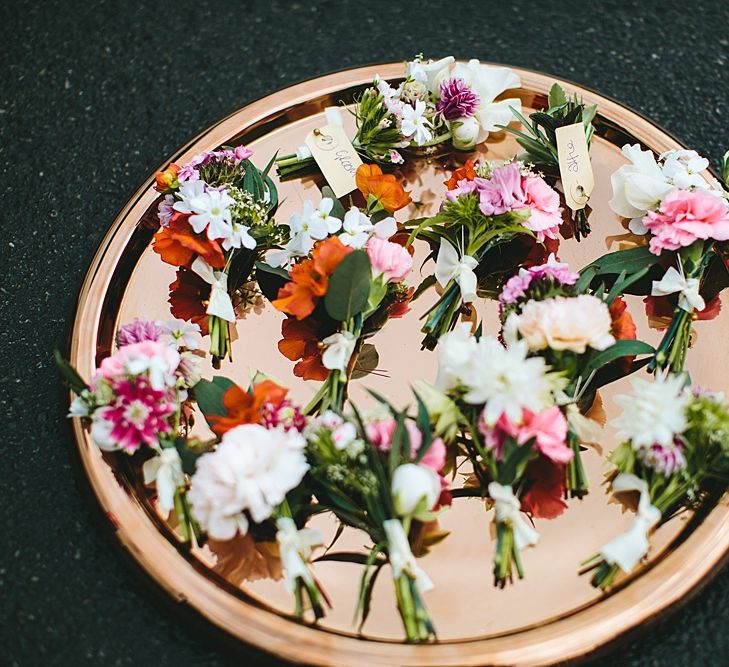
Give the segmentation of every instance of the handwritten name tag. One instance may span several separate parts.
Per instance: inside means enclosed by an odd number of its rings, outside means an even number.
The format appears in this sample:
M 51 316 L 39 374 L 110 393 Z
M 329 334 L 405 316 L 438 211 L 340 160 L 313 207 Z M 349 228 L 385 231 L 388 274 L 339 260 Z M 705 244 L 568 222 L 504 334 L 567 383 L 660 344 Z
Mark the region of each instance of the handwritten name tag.
M 343 128 L 332 124 L 328 124 L 309 133 L 305 142 L 325 178 L 338 199 L 356 189 L 356 172 L 362 161 L 352 145 Z
M 577 123 L 556 129 L 556 136 L 560 175 L 567 205 L 573 210 L 580 210 L 586 206 L 594 187 L 594 180 L 583 123 Z

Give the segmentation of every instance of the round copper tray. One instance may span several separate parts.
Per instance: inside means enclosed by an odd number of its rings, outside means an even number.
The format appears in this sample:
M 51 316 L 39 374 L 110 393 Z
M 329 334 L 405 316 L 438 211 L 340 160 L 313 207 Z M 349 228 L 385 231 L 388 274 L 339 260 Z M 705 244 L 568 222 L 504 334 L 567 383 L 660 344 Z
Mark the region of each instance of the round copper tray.
M 584 501 L 571 501 L 569 510 L 556 521 L 538 521 L 541 543 L 524 554 L 526 578 L 503 591 L 492 587 L 490 567 L 493 546 L 489 528 L 490 516 L 476 499 L 458 499 L 441 523 L 452 534 L 422 561 L 437 587 L 425 599 L 441 637 L 438 644 L 415 646 L 403 644 L 388 576 L 379 577 L 371 616 L 360 635 L 351 623 L 359 571 L 356 565 L 329 562 L 314 565 L 335 607 L 319 626 L 300 625 L 290 617 L 291 602 L 281 581 L 276 560 L 244 539 L 187 551 L 172 525 L 157 515 L 153 495 L 143 486 L 137 461 L 102 454 L 77 420 L 73 427 L 80 458 L 96 497 L 114 527 L 120 543 L 162 588 L 234 637 L 293 662 L 321 665 L 540 665 L 578 659 L 653 618 L 682 599 L 719 567 L 729 547 L 728 507 L 724 501 L 697 516 L 684 515 L 662 526 L 654 536 L 649 561 L 607 596 L 596 591 L 577 573 L 578 565 L 632 519 L 606 497 L 601 482 L 606 468 L 596 451 L 584 455 L 593 491 Z M 173 273 L 149 248 L 151 231 L 138 223 L 155 210 L 157 196 L 150 176 L 114 221 L 90 266 L 79 297 L 69 352 L 71 362 L 88 378 L 98 360 L 110 351 L 116 326 L 137 316 L 169 317 L 166 298 Z M 248 105 L 207 130 L 170 158 L 179 163 L 222 144 L 244 143 L 255 150 L 257 162 L 263 165 L 276 150 L 287 152 L 301 144 L 307 132 L 322 121 L 324 107 L 348 102 L 378 74 L 391 81 L 402 75 L 402 64 L 389 64 L 337 73 L 293 86 Z M 566 239 L 560 256 L 578 269 L 619 241 L 624 231 L 606 205 L 610 195 L 609 174 L 623 162 L 619 147 L 635 140 L 659 152 L 680 144 L 644 118 L 588 90 L 564 84 L 600 107 L 592 153 L 597 185 L 593 197 L 592 235 L 580 244 Z M 407 401 L 408 384 L 419 377 L 434 379 L 435 355 L 419 351 L 419 317 L 429 305 L 423 298 L 403 320 L 391 322 L 375 339 L 383 372 L 354 382 L 353 397 L 363 400 L 363 386 L 385 390 L 394 401 Z M 259 367 L 291 387 L 294 398 L 305 400 L 316 388 L 293 377 L 290 362 L 277 353 L 281 315 L 269 307 L 238 322 L 238 337 L 233 344 L 234 364 L 225 364 L 220 373 L 245 381 Z M 698 323 L 698 337 L 688 364 L 695 382 L 718 390 L 729 390 L 729 359 L 722 348 L 729 330 L 729 315 L 725 310 L 715 321 Z M 409 163 L 403 175 L 418 207 L 400 213 L 401 220 L 432 211 L 443 194 L 444 159 Z M 308 197 L 317 200 L 322 178 L 312 176 L 280 184 L 282 222 Z M 554 78 L 521 70 L 522 86 L 518 93 L 527 109 L 544 96 Z M 492 136 L 480 152 L 488 158 L 508 158 L 517 153 L 514 141 L 503 133 Z M 656 343 L 660 334 L 649 328 L 640 298 L 628 300 L 641 337 Z M 347 531 L 336 547 L 345 551 L 363 547 L 364 536 Z M 614 412 L 613 395 L 627 387 L 623 379 L 602 393 L 608 418 Z M 496 330 L 495 305 L 483 304 L 486 330 Z M 615 444 L 608 426 L 603 447 L 607 453 Z M 331 534 L 334 523 L 322 517 L 320 526 Z

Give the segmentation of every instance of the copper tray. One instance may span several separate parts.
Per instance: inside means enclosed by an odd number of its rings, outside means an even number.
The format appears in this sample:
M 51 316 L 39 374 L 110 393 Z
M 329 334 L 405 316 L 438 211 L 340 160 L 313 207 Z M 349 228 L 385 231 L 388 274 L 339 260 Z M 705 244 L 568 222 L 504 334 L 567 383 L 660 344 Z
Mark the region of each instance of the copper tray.
M 648 562 L 606 596 L 577 574 L 578 564 L 632 520 L 606 497 L 601 483 L 606 468 L 595 451 L 584 456 L 593 492 L 555 521 L 538 521 L 541 543 L 523 555 L 527 578 L 502 591 L 492 587 L 490 567 L 493 545 L 489 528 L 490 516 L 476 499 L 458 499 L 441 522 L 452 534 L 422 562 L 437 586 L 425 599 L 441 638 L 437 645 L 404 645 L 388 576 L 380 576 L 375 591 L 372 614 L 360 635 L 351 623 L 360 566 L 328 562 L 314 566 L 335 607 L 319 626 L 300 625 L 291 618 L 291 602 L 280 579 L 276 560 L 244 539 L 187 550 L 171 525 L 157 514 L 153 497 L 143 485 L 138 463 L 123 456 L 103 455 L 77 420 L 73 428 L 80 458 L 93 490 L 120 543 L 163 589 L 235 638 L 293 662 L 320 665 L 542 665 L 579 659 L 677 604 L 719 568 L 729 548 L 728 505 L 723 501 L 696 516 L 685 514 L 657 530 Z M 167 288 L 174 274 L 150 249 L 151 232 L 137 223 L 154 212 L 157 198 L 150 176 L 113 222 L 90 266 L 78 300 L 69 351 L 71 361 L 88 378 L 96 361 L 110 351 L 116 326 L 137 316 L 168 318 Z M 325 106 L 349 102 L 377 73 L 391 81 L 402 75 L 401 63 L 339 72 L 287 88 L 242 108 L 198 136 L 170 159 L 179 163 L 222 144 L 244 143 L 255 150 L 257 163 L 264 164 L 276 150 L 291 151 L 322 118 Z M 681 145 L 642 116 L 588 90 L 564 84 L 600 107 L 592 153 L 597 184 L 593 196 L 592 235 L 580 244 L 564 240 L 560 255 L 577 269 L 599 255 L 624 232 L 606 204 L 610 196 L 609 174 L 623 162 L 619 147 L 636 140 L 658 152 Z M 407 401 L 409 383 L 418 378 L 434 379 L 435 354 L 419 351 L 419 317 L 429 304 L 423 298 L 406 318 L 391 323 L 374 338 L 386 376 L 373 375 L 354 383 L 353 397 L 362 400 L 364 385 L 386 391 L 393 401 Z M 293 396 L 305 401 L 318 385 L 293 378 L 292 364 L 277 352 L 281 315 L 269 307 L 238 322 L 238 339 L 233 343 L 234 364 L 225 364 L 220 372 L 244 382 L 258 367 L 292 387 Z M 688 358 L 694 381 L 717 390 L 729 390 L 729 358 L 725 353 L 729 316 L 726 308 L 715 321 L 698 323 L 698 339 Z M 443 193 L 443 160 L 421 160 L 407 165 L 404 176 L 419 208 L 401 212 L 401 219 L 433 211 Z M 308 197 L 317 200 L 322 179 L 312 176 L 280 184 L 282 222 Z M 554 78 L 520 70 L 523 87 L 518 93 L 527 109 L 543 98 Z M 514 141 L 503 133 L 492 136 L 480 152 L 489 158 L 509 158 L 518 151 Z M 628 305 L 639 327 L 639 336 L 656 343 L 660 334 L 649 328 L 640 299 L 631 297 Z M 602 397 L 609 418 L 614 410 L 613 395 L 627 388 L 624 379 L 604 391 Z M 338 544 L 340 549 L 361 549 L 366 538 L 348 530 Z M 483 304 L 486 330 L 494 332 L 497 320 L 494 303 Z M 606 453 L 616 444 L 608 427 L 604 444 Z M 321 517 L 321 527 L 331 535 L 334 522 Z

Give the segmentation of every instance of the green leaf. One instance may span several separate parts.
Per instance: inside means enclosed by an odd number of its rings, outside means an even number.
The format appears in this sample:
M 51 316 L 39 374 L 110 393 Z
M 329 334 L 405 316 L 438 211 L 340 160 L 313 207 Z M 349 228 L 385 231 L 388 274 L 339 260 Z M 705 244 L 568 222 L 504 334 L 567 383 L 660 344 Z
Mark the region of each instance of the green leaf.
M 290 279 L 288 272 L 280 268 L 275 268 L 263 262 L 256 262 L 256 281 L 263 295 L 270 301 L 272 301 L 278 298 L 279 291 Z
M 374 345 L 366 342 L 362 347 L 356 359 L 351 377 L 354 379 L 360 379 L 371 373 L 376 369 L 379 362 L 379 355 Z
M 412 299 L 412 301 L 416 300 L 420 296 L 437 282 L 435 276 L 431 274 L 426 277 L 415 290 Z
M 70 388 L 74 393 L 79 394 L 88 388 L 88 386 L 78 373 L 73 366 L 64 359 L 59 350 L 55 349 L 53 353 L 55 361 L 61 375 Z
M 419 463 L 427 453 L 432 443 L 432 429 L 430 421 L 430 416 L 424 402 L 418 393 L 414 392 L 418 407 L 418 412 L 416 420 L 416 424 L 422 435 L 422 442 L 415 458 L 415 462 Z
M 367 303 L 370 289 L 371 271 L 370 259 L 365 251 L 356 250 L 345 257 L 337 267 L 329 281 L 329 286 L 324 299 L 325 308 L 330 317 L 339 322 L 345 322 L 363 311 Z
M 595 268 L 595 276 L 613 275 L 617 275 L 623 272 L 630 275 L 639 271 L 646 267 L 651 267 L 659 262 L 660 256 L 651 253 L 647 246 L 642 246 L 625 250 L 621 250 L 604 255 L 582 269 L 580 274 L 590 268 Z
M 260 271 L 272 274 L 283 278 L 287 281 L 291 280 L 289 272 L 285 269 L 281 267 L 274 267 L 262 261 L 255 261 L 255 268 Z
M 343 220 L 345 213 L 344 207 L 336 196 L 331 187 L 327 185 L 322 188 L 322 197 L 330 198 L 333 202 L 333 207 L 330 216 Z
M 193 388 L 194 396 L 200 409 L 203 413 L 207 420 L 209 416 L 213 415 L 218 416 L 224 416 L 228 413 L 223 404 L 223 396 L 227 390 L 236 385 L 233 381 L 227 378 L 220 376 L 216 376 L 210 381 L 203 379 L 198 382 Z
M 564 90 L 559 84 L 555 82 L 550 89 L 548 96 L 548 103 L 550 108 L 554 107 L 558 107 L 563 105 L 567 103 L 567 98 L 566 94 Z
M 598 371 L 604 366 L 619 358 L 627 356 L 635 356 L 643 354 L 654 354 L 655 350 L 651 345 L 639 340 L 628 339 L 619 340 L 613 345 L 605 350 L 592 352 L 583 371 L 583 377 L 587 378 L 594 372 Z

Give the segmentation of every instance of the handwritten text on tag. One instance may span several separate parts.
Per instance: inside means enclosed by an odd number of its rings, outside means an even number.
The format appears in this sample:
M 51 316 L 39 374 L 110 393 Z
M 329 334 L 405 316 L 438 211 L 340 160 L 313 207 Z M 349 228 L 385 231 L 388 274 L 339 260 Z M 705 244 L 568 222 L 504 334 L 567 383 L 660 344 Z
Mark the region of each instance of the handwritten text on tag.
M 342 127 L 336 125 L 328 124 L 309 133 L 305 142 L 337 199 L 357 189 L 355 177 L 357 169 L 362 162 Z
M 592 171 L 584 127 L 582 123 L 556 128 L 556 135 L 560 175 L 567 205 L 573 210 L 579 210 L 585 207 L 594 187 L 594 176 Z

